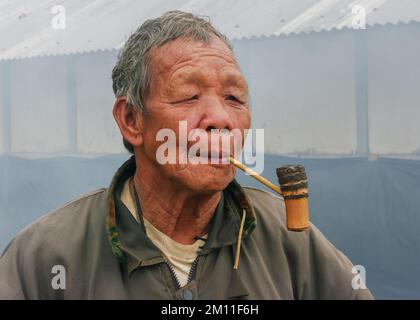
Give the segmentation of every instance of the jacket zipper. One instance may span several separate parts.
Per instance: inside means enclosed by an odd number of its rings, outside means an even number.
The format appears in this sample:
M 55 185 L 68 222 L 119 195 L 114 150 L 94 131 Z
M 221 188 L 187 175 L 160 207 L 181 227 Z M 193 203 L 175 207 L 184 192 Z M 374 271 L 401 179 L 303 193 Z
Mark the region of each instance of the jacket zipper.
M 171 263 L 165 257 L 165 261 L 168 266 L 176 285 L 176 288 L 177 290 L 181 288 L 181 285 L 179 279 L 176 274 L 174 269 Z M 193 262 L 190 269 L 188 276 L 187 283 L 186 285 L 190 283 L 194 278 L 196 272 L 198 261 L 198 255 L 195 260 Z
M 198 255 L 193 262 L 188 276 L 187 284 L 191 282 L 195 277 L 195 275 L 197 267 L 198 261 Z
M 177 289 L 181 288 L 180 282 L 174 270 L 172 265 L 169 261 L 165 259 L 166 263 L 169 268 L 170 272 L 175 283 L 176 290 L 179 290 Z

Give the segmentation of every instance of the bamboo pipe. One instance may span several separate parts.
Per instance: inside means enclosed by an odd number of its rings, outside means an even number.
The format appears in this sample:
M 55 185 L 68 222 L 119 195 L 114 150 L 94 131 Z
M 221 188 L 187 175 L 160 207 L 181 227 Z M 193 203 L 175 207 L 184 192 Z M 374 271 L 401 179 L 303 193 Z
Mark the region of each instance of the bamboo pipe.
M 259 175 L 254 171 L 244 165 L 235 159 L 231 157 L 229 159 L 231 164 L 232 164 L 241 170 L 249 175 L 263 184 L 267 187 L 279 194 L 282 195 L 282 193 L 280 187 L 275 185 L 268 180 L 263 177 Z
M 279 194 L 283 196 L 285 202 L 287 225 L 288 230 L 293 231 L 303 231 L 310 228 L 309 218 L 307 184 L 307 179 L 305 169 L 302 165 L 291 165 L 277 168 L 276 172 L 280 183 L 283 187 L 283 191 L 277 186 L 255 172 L 238 161 L 231 157 L 229 157 L 230 163 L 260 182 L 267 187 Z

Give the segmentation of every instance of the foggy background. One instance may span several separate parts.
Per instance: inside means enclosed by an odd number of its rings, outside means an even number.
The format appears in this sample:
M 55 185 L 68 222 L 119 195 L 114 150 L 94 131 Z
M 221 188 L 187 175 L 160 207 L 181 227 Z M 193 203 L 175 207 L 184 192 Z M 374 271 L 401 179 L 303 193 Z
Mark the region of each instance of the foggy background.
M 202 1 L 66 0 L 0 0 L 0 252 L 4 249 L 15 234 L 35 219 L 77 196 L 100 187 L 107 187 L 114 172 L 129 156 L 122 145 L 121 136 L 112 116 L 113 97 L 111 74 L 119 50 L 129 35 L 146 19 L 154 18 L 173 8 L 209 16 L 213 24 L 232 40 L 236 56 L 249 83 L 253 128 L 265 128 L 265 163 L 264 176 L 276 183 L 275 168 L 286 164 L 301 163 L 306 166 L 309 180 L 311 219 L 331 241 L 356 264 L 366 267 L 366 282 L 376 298 L 420 298 L 420 57 L 420 1 L 416 0 L 248 0 Z M 238 173 L 238 180 L 244 185 L 262 187 L 248 177 Z

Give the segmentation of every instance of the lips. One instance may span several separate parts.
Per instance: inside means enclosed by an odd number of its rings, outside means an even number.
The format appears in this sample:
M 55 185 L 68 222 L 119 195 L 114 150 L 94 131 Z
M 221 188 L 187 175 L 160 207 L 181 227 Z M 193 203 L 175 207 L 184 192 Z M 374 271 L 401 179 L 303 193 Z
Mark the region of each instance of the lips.
M 218 159 L 227 158 L 225 159 L 229 158 L 230 154 L 230 153 L 217 150 L 209 150 L 207 153 L 208 158 Z M 197 152 L 199 157 L 201 156 L 201 154 L 200 150 Z M 205 154 L 202 155 L 205 156 Z
M 188 141 L 186 148 L 186 153 L 189 159 L 194 159 L 191 163 L 212 164 L 230 164 L 229 158 L 235 154 L 235 149 L 234 136 L 226 136 L 230 139 L 226 139 L 226 137 L 221 135 L 212 135 L 209 139 L 209 137 L 206 133 L 204 136 L 199 138 L 194 141 Z
M 202 152 L 198 149 L 196 156 L 198 158 L 200 158 L 205 161 L 201 161 L 202 163 L 206 163 L 207 162 L 213 164 L 228 164 L 229 162 L 230 153 L 217 150 L 209 150 L 206 156 L 206 152 Z

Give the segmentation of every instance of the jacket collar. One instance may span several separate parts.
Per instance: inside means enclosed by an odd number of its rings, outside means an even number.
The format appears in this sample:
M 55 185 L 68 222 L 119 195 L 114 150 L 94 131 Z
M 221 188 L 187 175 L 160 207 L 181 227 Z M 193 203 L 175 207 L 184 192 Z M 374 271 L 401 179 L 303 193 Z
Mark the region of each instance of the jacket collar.
M 130 274 L 137 267 L 155 264 L 164 261 L 160 252 L 148 238 L 145 232 L 144 227 L 135 220 L 120 200 L 120 194 L 125 181 L 134 175 L 136 170 L 135 158 L 133 156 L 117 170 L 107 191 L 108 212 L 106 218 L 106 225 L 109 242 L 113 253 L 121 263 L 126 263 Z M 208 239 L 199 254 L 205 254 L 217 248 L 224 246 L 231 245 L 237 242 L 238 233 L 243 210 L 245 210 L 246 214 L 243 232 L 242 239 L 246 238 L 254 229 L 256 225 L 256 219 L 254 210 L 244 191 L 237 181 L 233 180 L 223 192 L 215 213 L 211 221 L 211 226 Z

